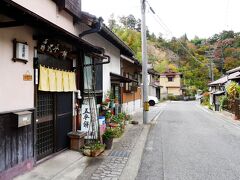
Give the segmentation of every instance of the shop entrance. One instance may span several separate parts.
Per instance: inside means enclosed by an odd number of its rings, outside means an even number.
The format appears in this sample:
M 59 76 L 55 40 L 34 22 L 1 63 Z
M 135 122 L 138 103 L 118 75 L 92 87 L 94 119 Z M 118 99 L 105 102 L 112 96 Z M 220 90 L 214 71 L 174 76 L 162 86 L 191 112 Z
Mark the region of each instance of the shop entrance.
M 60 48 L 59 52 L 61 51 L 65 51 L 69 52 L 73 50 L 70 45 L 62 42 L 55 42 L 55 40 L 46 39 L 44 40 L 39 40 L 39 45 L 37 56 L 38 56 L 39 72 L 39 79 L 36 96 L 37 115 L 36 120 L 37 118 L 37 145 L 36 150 L 37 154 L 37 161 L 49 155 L 60 151 L 69 147 L 70 141 L 67 134 L 72 131 L 73 101 L 73 93 L 74 89 L 69 83 L 70 72 L 73 72 L 73 62 L 71 58 L 65 57 L 65 59 L 61 53 L 55 53 L 53 49 L 52 49 L 50 54 L 48 50 L 52 45 L 56 48 Z M 40 46 L 44 46 L 46 48 L 41 49 Z M 75 57 L 72 53 L 71 57 Z
M 59 93 L 45 92 L 39 91 L 37 101 L 37 161 L 55 152 L 60 151 L 69 147 L 69 139 L 67 135 L 72 129 L 72 93 L 62 92 L 64 93 Z
M 66 92 L 64 93 L 56 93 L 56 113 L 57 111 L 56 120 L 56 151 L 59 151 L 68 148 L 69 146 L 70 141 L 68 136 L 67 135 L 72 129 L 72 115 L 73 117 L 72 110 L 72 93 Z

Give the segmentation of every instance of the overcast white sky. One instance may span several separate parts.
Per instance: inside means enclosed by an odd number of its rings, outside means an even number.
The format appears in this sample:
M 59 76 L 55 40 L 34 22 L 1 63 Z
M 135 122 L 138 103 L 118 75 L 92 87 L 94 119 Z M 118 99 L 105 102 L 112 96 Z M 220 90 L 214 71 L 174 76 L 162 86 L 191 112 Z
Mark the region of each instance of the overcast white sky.
M 193 38 L 196 35 L 201 38 L 206 38 L 220 32 L 224 30 L 233 30 L 240 33 L 240 0 L 147 0 L 155 11 L 172 32 L 172 34 L 165 31 L 157 22 L 152 15 L 150 11 L 147 11 L 147 25 L 151 31 L 157 34 L 161 33 L 166 38 L 171 38 L 172 36 L 179 37 L 186 33 L 189 39 Z M 82 0 L 82 9 L 88 12 L 97 16 L 101 16 L 104 18 L 106 25 L 110 14 L 114 13 L 116 18 L 119 16 L 133 14 L 135 17 L 140 18 L 140 0 Z

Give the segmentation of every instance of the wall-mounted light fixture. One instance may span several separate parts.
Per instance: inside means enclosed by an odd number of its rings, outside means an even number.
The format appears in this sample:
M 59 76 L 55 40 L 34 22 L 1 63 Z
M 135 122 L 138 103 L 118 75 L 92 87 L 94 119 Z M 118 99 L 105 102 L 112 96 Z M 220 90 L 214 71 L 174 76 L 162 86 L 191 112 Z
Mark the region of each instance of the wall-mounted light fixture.
M 29 47 L 27 43 L 28 42 L 20 42 L 15 39 L 13 41 L 13 56 L 12 60 L 15 62 L 20 61 L 18 62 L 22 62 L 26 64 L 28 62 L 29 56 Z
M 37 85 L 38 83 L 38 79 L 39 71 L 38 67 L 39 68 L 38 56 L 37 53 L 38 55 L 37 51 L 38 53 L 36 46 L 34 49 L 34 59 L 33 57 L 34 65 L 34 78 L 35 76 L 34 80 L 34 84 Z
M 74 70 L 76 70 L 77 66 L 77 60 L 74 58 L 72 61 L 72 65 Z

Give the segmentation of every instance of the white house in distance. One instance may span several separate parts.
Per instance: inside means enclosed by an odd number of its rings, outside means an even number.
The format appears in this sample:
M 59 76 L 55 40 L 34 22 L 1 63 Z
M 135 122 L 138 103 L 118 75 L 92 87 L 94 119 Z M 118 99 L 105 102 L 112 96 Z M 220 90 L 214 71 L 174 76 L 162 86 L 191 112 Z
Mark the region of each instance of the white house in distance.
M 148 64 L 148 95 L 151 96 L 158 97 L 156 98 L 160 99 L 160 75 L 157 71 L 156 72 L 153 68 L 151 64 Z

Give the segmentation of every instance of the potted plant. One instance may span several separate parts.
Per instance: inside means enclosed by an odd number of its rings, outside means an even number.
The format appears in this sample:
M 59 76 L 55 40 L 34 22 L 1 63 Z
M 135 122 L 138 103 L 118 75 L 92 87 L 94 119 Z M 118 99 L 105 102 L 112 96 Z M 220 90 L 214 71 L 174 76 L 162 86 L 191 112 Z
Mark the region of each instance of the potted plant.
M 111 120 L 112 115 L 111 111 L 107 111 L 105 115 L 105 117 L 107 124 L 109 124 Z
M 119 127 L 121 123 L 120 119 L 119 119 L 118 115 L 114 115 L 111 120 L 111 123 L 108 125 L 111 127 Z
M 84 146 L 83 150 L 83 154 L 87 156 L 95 157 L 99 155 L 104 151 L 105 147 L 105 145 L 100 143 L 99 141 L 95 141 L 97 142 L 93 142 L 89 144 Z
M 103 135 L 102 134 L 103 142 L 106 146 L 106 149 L 111 149 L 113 141 L 114 134 L 112 130 L 111 129 L 107 129 Z
M 122 127 L 124 130 L 125 127 L 126 115 L 127 117 L 126 113 L 122 112 L 124 113 L 119 113 L 118 115 L 120 127 Z
M 113 134 L 113 138 L 117 138 L 121 137 L 124 131 L 123 130 L 121 127 L 117 127 L 112 129 Z
M 126 114 L 124 113 L 120 113 L 119 112 L 118 117 L 121 121 L 124 121 L 126 118 Z
M 109 102 L 105 101 L 104 100 L 101 104 L 102 110 L 108 110 L 109 106 Z

